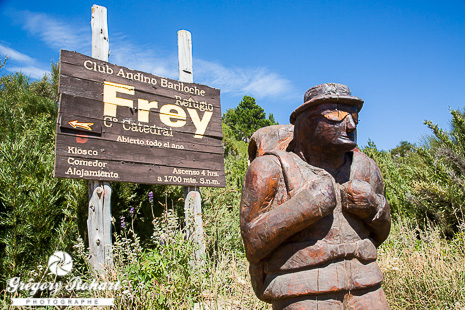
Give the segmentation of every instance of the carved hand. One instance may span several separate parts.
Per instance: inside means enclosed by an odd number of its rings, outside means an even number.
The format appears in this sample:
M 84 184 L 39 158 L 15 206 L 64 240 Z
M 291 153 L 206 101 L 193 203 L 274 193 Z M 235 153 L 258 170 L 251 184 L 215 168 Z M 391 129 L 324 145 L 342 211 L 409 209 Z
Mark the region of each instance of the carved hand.
M 362 219 L 369 220 L 373 218 L 377 213 L 379 208 L 380 202 L 380 198 L 375 192 L 372 186 L 368 183 L 364 181 L 356 180 L 352 180 L 340 186 L 341 187 L 342 205 L 344 210 L 351 213 L 356 215 Z
M 335 189 L 332 181 L 328 178 L 322 178 L 317 180 L 309 186 L 307 185 L 302 191 L 307 200 L 304 214 L 311 218 L 316 216 L 320 218 L 332 213 L 332 212 L 337 204 Z

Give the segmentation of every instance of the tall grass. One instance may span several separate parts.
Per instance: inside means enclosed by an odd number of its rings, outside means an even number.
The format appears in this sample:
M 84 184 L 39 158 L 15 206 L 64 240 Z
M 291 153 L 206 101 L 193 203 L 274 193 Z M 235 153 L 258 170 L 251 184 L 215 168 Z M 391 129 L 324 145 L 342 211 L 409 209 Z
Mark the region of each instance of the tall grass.
M 70 276 L 60 280 L 65 282 L 78 275 L 87 283 L 95 279 L 99 281 L 121 281 L 122 289 L 118 291 L 85 292 L 77 291 L 63 291 L 55 296 L 40 292 L 33 297 L 96 297 L 115 298 L 115 305 L 113 309 L 271 309 L 271 306 L 262 302 L 256 298 L 251 287 L 248 271 L 248 263 L 241 251 L 221 250 L 207 253 L 203 265 L 197 266 L 192 263 L 196 246 L 186 236 L 179 219 L 169 209 L 163 216 L 153 220 L 154 227 L 152 239 L 153 247 L 144 249 L 140 245 L 139 238 L 129 229 L 116 236 L 113 249 L 114 253 L 114 265 L 106 270 L 106 276 L 93 274 L 88 264 L 87 251 L 80 238 L 76 243 L 74 257 L 77 265 Z M 442 238 L 439 229 L 431 226 L 422 231 L 413 221 L 399 220 L 394 223 L 390 236 L 378 251 L 378 261 L 385 278 L 383 285 L 391 309 L 465 309 L 465 232 L 463 228 L 452 241 Z M 11 297 L 27 297 L 23 292 L 12 295 L 2 291 L 1 309 L 10 309 Z M 54 281 L 43 266 L 41 270 L 32 272 L 30 276 L 36 281 Z
M 61 281 L 65 283 L 79 275 L 83 281 L 89 283 L 93 280 L 111 282 L 121 281 L 122 289 L 116 291 L 99 291 L 87 292 L 62 290 L 56 296 L 46 292 L 39 292 L 33 297 L 106 298 L 115 298 L 115 306 L 111 309 L 269 309 L 268 305 L 258 300 L 254 295 L 248 274 L 248 264 L 242 253 L 231 251 L 215 251 L 205 256 L 203 265 L 194 265 L 193 260 L 196 245 L 188 239 L 179 219 L 170 209 L 162 216 L 153 220 L 152 248 L 143 249 L 138 238 L 130 228 L 117 235 L 113 247 L 114 262 L 112 267 L 107 267 L 104 275 L 99 275 L 92 272 L 89 265 L 88 252 L 81 238 L 77 240 L 73 255 L 75 266 L 72 273 L 56 280 L 43 265 L 38 272 L 34 271 L 22 280 L 33 279 L 33 281 Z M 23 292 L 12 294 L 2 291 L 1 309 L 11 308 L 11 298 L 19 298 L 32 297 Z
M 442 237 L 439 228 L 430 225 L 422 231 L 414 222 L 403 219 L 396 222 L 387 241 L 378 250 L 378 261 L 384 275 L 383 287 L 387 296 L 391 309 L 465 309 L 465 231 L 463 227 L 453 240 L 447 240 Z

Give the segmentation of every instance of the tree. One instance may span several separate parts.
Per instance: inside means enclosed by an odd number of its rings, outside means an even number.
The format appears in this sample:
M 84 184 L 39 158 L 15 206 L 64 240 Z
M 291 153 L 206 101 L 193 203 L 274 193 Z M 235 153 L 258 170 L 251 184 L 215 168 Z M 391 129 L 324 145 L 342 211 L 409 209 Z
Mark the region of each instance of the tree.
M 56 65 L 52 69 L 52 76 L 47 75 L 39 81 L 31 82 L 21 72 L 0 77 L 0 124 L 2 131 L 0 138 L 0 290 L 4 288 L 7 279 L 25 272 L 30 268 L 46 262 L 49 255 L 58 249 L 70 251 L 77 235 L 76 219 L 79 205 L 86 208 L 85 198 L 87 189 L 83 181 L 53 179 L 54 148 L 54 140 L 57 115 L 57 82 L 58 71 Z
M 401 142 L 398 146 L 391 150 L 391 154 L 393 158 L 405 157 L 411 152 L 415 151 L 415 144 L 413 144 L 407 141 L 401 141 Z
M 426 178 L 420 179 L 416 184 L 418 195 L 418 207 L 424 208 L 428 218 L 441 225 L 446 235 L 450 236 L 457 231 L 459 225 L 463 224 L 465 207 L 465 112 L 458 110 L 450 110 L 452 117 L 450 131 L 446 131 L 429 121 L 424 122 L 433 132 L 424 147 L 420 150 L 420 154 L 425 164 L 423 170 L 427 173 Z
M 452 110 L 451 131 L 446 131 L 429 121 L 424 122 L 432 130 L 433 134 L 427 140 L 425 144 L 419 147 L 405 141 L 390 151 L 379 151 L 373 142 L 369 142 L 369 146 L 362 151 L 376 161 L 383 175 L 385 187 L 385 195 L 389 202 L 394 217 L 408 217 L 417 219 L 421 227 L 431 223 L 438 226 L 444 235 L 451 237 L 464 222 L 465 202 L 465 112 L 457 110 Z
M 416 207 L 414 206 L 411 198 L 414 194 L 413 182 L 415 179 L 415 170 L 418 165 L 415 160 L 418 156 L 416 154 L 416 148 L 411 144 L 403 140 L 400 145 L 390 151 L 378 150 L 374 142 L 370 140 L 367 146 L 361 150 L 376 162 L 382 174 L 384 183 L 384 194 L 390 205 L 391 209 L 391 215 L 395 218 L 403 217 L 414 218 L 418 215 Z M 408 149 L 408 152 L 402 152 Z M 406 154 L 401 156 L 401 153 Z
M 260 128 L 277 124 L 272 114 L 271 113 L 267 119 L 266 114 L 263 108 L 256 104 L 255 99 L 249 96 L 244 96 L 243 99 L 235 109 L 230 109 L 223 115 L 223 122 L 231 128 L 236 139 L 248 142 L 253 133 Z

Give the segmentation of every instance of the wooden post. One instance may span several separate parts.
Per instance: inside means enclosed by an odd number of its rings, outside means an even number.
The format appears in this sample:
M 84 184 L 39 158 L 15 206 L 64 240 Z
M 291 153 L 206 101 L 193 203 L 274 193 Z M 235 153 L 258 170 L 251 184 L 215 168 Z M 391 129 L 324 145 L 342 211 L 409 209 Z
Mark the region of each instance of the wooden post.
M 192 49 L 191 32 L 184 30 L 178 30 L 178 51 L 179 81 L 184 82 L 193 83 L 193 76 L 192 53 Z
M 205 254 L 205 244 L 203 224 L 202 216 L 201 199 L 200 193 L 197 189 L 189 187 L 184 187 L 185 204 L 184 209 L 185 209 L 186 225 L 188 228 L 187 233 L 187 237 L 195 242 L 197 247 L 195 253 L 195 262 L 199 265 L 203 265 L 203 257 Z
M 89 240 L 90 262 L 91 266 L 98 272 L 102 272 L 105 266 L 109 266 L 113 265 L 112 250 L 111 221 L 111 188 L 109 182 L 95 181 L 88 181 L 89 195 L 89 205 L 87 225 Z M 92 31 L 92 57 L 104 61 L 108 61 L 109 51 L 109 43 L 107 21 L 107 8 L 93 4 L 92 11 L 91 25 Z
M 188 233 L 188 238 L 192 238 L 197 245 L 197 248 L 195 254 L 195 259 L 198 265 L 203 265 L 203 258 L 205 254 L 205 243 L 202 217 L 201 198 L 200 193 L 195 187 L 184 187 L 185 208 L 186 226 L 189 228 Z M 178 51 L 179 73 L 179 81 L 193 83 L 192 51 L 191 32 L 184 30 L 180 30 L 178 33 Z

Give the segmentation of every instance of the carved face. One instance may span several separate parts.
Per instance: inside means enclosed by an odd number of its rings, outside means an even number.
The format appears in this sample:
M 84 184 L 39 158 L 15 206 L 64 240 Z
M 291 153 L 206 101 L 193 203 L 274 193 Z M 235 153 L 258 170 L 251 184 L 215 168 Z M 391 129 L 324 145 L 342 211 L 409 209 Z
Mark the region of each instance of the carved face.
M 352 150 L 356 145 L 356 126 L 358 122 L 358 116 L 357 107 L 351 105 L 331 103 L 317 105 L 300 114 L 296 122 L 298 139 L 313 150 L 319 150 L 323 153 L 332 152 L 346 152 Z

